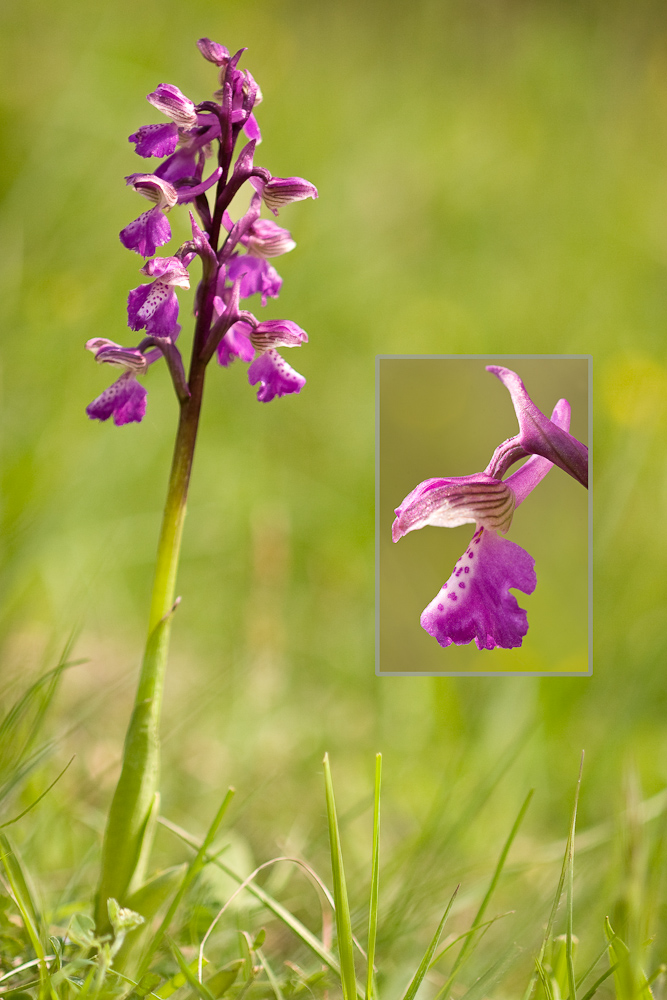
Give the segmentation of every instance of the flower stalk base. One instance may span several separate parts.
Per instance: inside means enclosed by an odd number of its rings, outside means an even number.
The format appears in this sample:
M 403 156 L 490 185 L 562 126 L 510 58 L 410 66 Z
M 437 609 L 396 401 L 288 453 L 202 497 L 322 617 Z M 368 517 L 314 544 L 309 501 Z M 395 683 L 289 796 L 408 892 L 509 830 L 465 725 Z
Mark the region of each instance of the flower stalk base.
M 115 898 L 122 906 L 139 886 L 145 874 L 159 808 L 159 723 L 172 620 L 176 607 L 174 600 L 176 579 L 186 507 L 187 495 L 196 441 L 204 382 L 204 368 L 199 378 L 192 380 L 192 396 L 182 404 L 159 542 L 149 621 L 148 635 L 131 719 L 126 735 L 121 773 L 109 812 L 103 847 L 100 883 L 96 903 L 96 922 L 99 933 L 108 929 L 107 899 Z

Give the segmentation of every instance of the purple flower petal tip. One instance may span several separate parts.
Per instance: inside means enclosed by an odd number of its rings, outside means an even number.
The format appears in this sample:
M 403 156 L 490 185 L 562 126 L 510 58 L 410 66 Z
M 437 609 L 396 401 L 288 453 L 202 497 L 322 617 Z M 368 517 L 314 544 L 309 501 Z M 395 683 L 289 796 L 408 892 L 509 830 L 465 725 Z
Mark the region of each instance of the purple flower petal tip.
M 117 427 L 133 422 L 141 422 L 146 412 L 146 405 L 147 391 L 136 379 L 132 371 L 127 371 L 98 397 L 87 406 L 86 412 L 90 419 L 105 421 L 112 416 Z
M 135 133 L 130 136 L 128 141 L 135 143 L 135 150 L 137 154 L 145 158 L 170 156 L 175 151 L 179 135 L 178 128 L 175 123 L 170 123 L 153 124 L 141 127 Z
M 120 232 L 119 237 L 124 247 L 137 253 L 143 257 L 151 257 L 156 251 L 158 247 L 168 243 L 171 238 L 171 230 L 169 222 L 160 209 L 156 207 L 138 217 Z
M 274 350 L 268 350 L 257 358 L 250 366 L 248 370 L 248 380 L 251 385 L 260 384 L 257 394 L 257 399 L 262 402 L 268 402 L 275 398 L 294 393 L 299 393 L 306 382 L 305 378 L 297 372 Z
M 495 531 L 482 528 L 476 532 L 464 555 L 459 559 L 452 574 L 439 593 L 423 612 L 421 618 L 421 626 L 443 646 L 468 644 L 474 639 L 478 649 L 513 648 L 520 646 L 528 630 L 527 614 L 508 590 L 514 588 L 531 595 L 537 585 L 533 558 L 518 545 L 498 536 Z
M 215 42 L 207 38 L 201 38 L 196 43 L 199 50 L 203 57 L 219 67 L 226 65 L 231 57 L 229 51 L 225 46 Z

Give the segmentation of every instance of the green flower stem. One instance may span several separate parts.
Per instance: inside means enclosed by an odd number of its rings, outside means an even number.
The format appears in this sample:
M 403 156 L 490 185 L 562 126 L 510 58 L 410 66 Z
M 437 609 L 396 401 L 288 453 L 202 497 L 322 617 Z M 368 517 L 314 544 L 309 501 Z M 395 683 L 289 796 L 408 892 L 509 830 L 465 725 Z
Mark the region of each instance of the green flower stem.
M 196 441 L 204 384 L 205 367 L 194 360 L 189 385 L 190 397 L 182 403 L 159 542 L 149 621 L 147 641 L 132 715 L 125 739 L 122 769 L 109 812 L 103 847 L 100 883 L 96 903 L 96 922 L 99 934 L 109 930 L 107 899 L 114 898 L 123 906 L 128 896 L 138 888 L 143 878 L 158 812 L 159 750 L 159 721 L 174 604 L 176 580 L 188 489 Z M 195 337 L 195 360 L 201 335 Z M 198 327 L 203 326 L 206 317 L 200 315 Z

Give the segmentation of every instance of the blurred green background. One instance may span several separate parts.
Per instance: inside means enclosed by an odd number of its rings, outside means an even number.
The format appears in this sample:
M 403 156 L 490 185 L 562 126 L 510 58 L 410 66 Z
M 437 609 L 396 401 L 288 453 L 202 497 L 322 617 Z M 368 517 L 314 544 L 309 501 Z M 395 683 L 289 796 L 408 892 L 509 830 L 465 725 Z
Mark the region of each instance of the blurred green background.
M 373 753 L 384 751 L 385 900 L 379 958 L 404 976 L 404 962 L 459 878 L 472 890 L 488 872 L 529 785 L 538 789 L 515 852 L 518 866 L 564 835 L 581 748 L 587 751 L 579 824 L 614 823 L 629 786 L 654 795 L 667 783 L 667 535 L 664 530 L 667 372 L 667 9 L 648 0 L 570 3 L 566 0 L 415 0 L 411 3 L 254 0 L 220 3 L 29 1 L 1 7 L 2 169 L 0 304 L 2 323 L 2 655 L 6 698 L 53 659 L 73 627 L 84 665 L 69 670 L 52 726 L 60 741 L 53 761 L 16 804 L 27 804 L 75 752 L 76 760 L 55 791 L 16 829 L 25 854 L 52 892 L 94 883 L 98 837 L 115 778 L 144 635 L 152 568 L 176 416 L 167 374 L 156 365 L 147 378 L 150 404 L 145 422 L 120 429 L 88 421 L 83 408 L 109 381 L 82 346 L 93 335 L 127 343 L 125 296 L 139 281 L 140 260 L 122 248 L 116 233 L 146 207 L 122 179 L 142 166 L 125 137 L 157 117 L 143 97 L 160 82 L 173 82 L 196 101 L 211 96 L 216 76 L 194 47 L 201 34 L 248 51 L 245 61 L 265 93 L 258 115 L 265 139 L 256 160 L 277 175 L 299 174 L 317 184 L 321 197 L 281 212 L 299 247 L 278 264 L 285 289 L 262 315 L 291 318 L 309 331 L 310 343 L 287 357 L 309 380 L 301 396 L 258 405 L 243 366 L 210 371 L 186 528 L 165 713 L 163 812 L 200 835 L 228 782 L 239 788 L 232 821 L 247 853 L 261 861 L 283 850 L 302 851 L 326 872 L 321 756 L 332 756 L 355 891 L 355 921 L 364 902 Z M 594 671 L 593 678 L 377 678 L 374 674 L 373 418 L 375 353 L 582 353 L 594 355 L 595 500 Z M 600 937 L 600 918 L 651 871 L 643 853 L 629 855 L 614 836 L 580 863 L 576 920 Z M 558 871 L 548 863 L 519 869 L 504 889 L 515 939 L 538 932 Z M 187 232 L 186 214 L 171 213 L 175 248 Z M 157 857 L 172 858 L 178 847 L 162 832 Z M 192 294 L 180 296 L 186 338 Z M 521 892 L 538 908 L 517 906 Z
M 378 598 L 377 670 L 383 673 L 529 672 L 586 673 L 589 668 L 588 492 L 560 470 L 549 475 L 516 512 L 507 537 L 534 557 L 538 583 L 534 595 L 515 594 L 521 607 L 527 610 L 529 630 L 519 649 L 478 650 L 475 645 L 442 647 L 420 627 L 420 614 L 439 591 L 468 545 L 475 527 L 469 524 L 445 531 L 431 527 L 411 533 L 406 544 L 393 544 L 390 532 L 396 506 L 423 480 L 436 477 L 466 475 L 484 471 L 496 447 L 517 432 L 518 423 L 508 391 L 484 366 L 496 363 L 517 371 L 536 405 L 549 416 L 559 398 L 566 397 L 574 411 L 570 431 L 584 443 L 588 438 L 588 359 L 497 357 L 469 359 L 380 358 L 376 390 L 379 398 Z

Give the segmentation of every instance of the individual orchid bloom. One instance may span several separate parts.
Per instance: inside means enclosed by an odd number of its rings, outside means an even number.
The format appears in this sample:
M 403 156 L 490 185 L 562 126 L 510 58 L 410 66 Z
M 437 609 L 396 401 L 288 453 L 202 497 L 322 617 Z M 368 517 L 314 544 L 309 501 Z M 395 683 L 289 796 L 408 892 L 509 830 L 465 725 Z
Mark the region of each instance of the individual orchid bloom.
M 153 283 L 141 285 L 129 292 L 127 305 L 128 325 L 134 331 L 145 329 L 147 334 L 162 337 L 171 336 L 177 323 L 179 306 L 175 288 L 189 289 L 189 273 L 180 259 L 175 257 L 155 258 L 147 262 L 141 269 L 141 273 L 154 278 Z
M 171 183 L 153 174 L 132 174 L 126 178 L 126 183 L 132 186 L 136 191 L 155 203 L 155 207 L 141 215 L 122 230 L 120 234 L 120 240 L 125 247 L 136 252 L 144 257 L 152 256 L 158 247 L 167 243 L 171 238 L 170 224 L 163 213 L 177 203 L 178 197 L 176 190 Z
M 533 558 L 518 545 L 499 535 L 509 531 L 515 510 L 526 498 L 556 463 L 555 459 L 565 454 L 579 481 L 584 477 L 584 468 L 569 460 L 575 455 L 581 457 L 583 446 L 569 434 L 570 408 L 565 399 L 557 403 L 550 420 L 537 410 L 517 375 L 508 369 L 490 366 L 488 370 L 495 374 L 501 373 L 504 384 L 511 386 L 512 398 L 521 425 L 525 412 L 530 415 L 531 427 L 540 427 L 534 440 L 533 431 L 521 433 L 508 449 L 501 444 L 485 472 L 469 476 L 427 480 L 416 487 L 396 510 L 396 518 L 392 527 L 392 537 L 395 542 L 408 532 L 427 526 L 454 527 L 468 523 L 475 525 L 473 539 L 438 594 L 421 614 L 421 626 L 443 646 L 467 644 L 474 639 L 478 649 L 513 648 L 520 646 L 528 630 L 527 615 L 510 592 L 510 587 L 531 595 L 537 585 Z M 501 477 L 513 462 L 529 455 L 528 461 L 504 481 Z
M 193 392 L 202 393 L 203 371 L 215 354 L 224 368 L 236 357 L 249 364 L 249 378 L 261 402 L 300 391 L 306 380 L 284 361 L 277 349 L 296 346 L 308 340 L 301 328 L 288 320 L 261 322 L 240 307 L 240 301 L 259 294 L 262 306 L 280 294 L 282 279 L 270 261 L 297 246 L 289 231 L 260 216 L 265 204 L 274 214 L 279 206 L 318 195 L 315 186 L 299 177 L 275 178 L 254 160 L 260 133 L 252 110 L 262 101 L 262 93 L 250 72 L 237 67 L 245 48 L 232 55 L 226 47 L 206 38 L 197 43 L 202 56 L 219 68 L 220 87 L 213 97 L 197 104 L 172 84 L 160 83 L 148 96 L 148 102 L 169 120 L 141 126 L 129 138 L 139 156 L 159 158 L 152 172 L 128 174 L 125 182 L 153 204 L 119 233 L 122 245 L 147 259 L 140 272 L 152 280 L 129 291 L 127 306 L 128 326 L 146 335 L 137 349 L 96 341 L 96 360 L 122 368 L 120 379 L 88 407 L 89 415 L 122 423 L 140 420 L 146 408 L 146 394 L 135 375 L 158 359 L 165 360 L 181 407 L 189 407 Z M 194 297 L 195 328 L 188 379 L 175 341 L 180 331 L 178 289 L 189 289 L 188 267 L 199 256 L 203 273 Z M 192 237 L 170 256 L 154 256 L 173 236 L 167 214 L 179 204 L 190 204 L 199 221 L 192 216 Z M 247 210 L 234 222 L 227 209 L 246 183 L 251 195 Z M 243 130 L 250 139 L 238 153 L 234 150 Z
M 287 320 L 265 321 L 254 326 L 246 320 L 241 320 L 233 325 L 226 333 L 218 348 L 218 362 L 227 367 L 236 356 L 245 361 L 251 360 L 257 350 L 258 356 L 249 367 L 248 378 L 250 385 L 260 384 L 257 395 L 259 401 L 266 402 L 284 395 L 300 392 L 306 380 L 285 361 L 277 351 L 277 347 L 296 347 L 308 341 L 307 334 L 297 324 Z
M 147 391 L 137 380 L 136 375 L 146 370 L 148 362 L 142 353 L 136 348 L 125 348 L 105 338 L 93 338 L 86 343 L 86 348 L 94 353 L 96 361 L 123 369 L 123 375 L 87 406 L 86 411 L 89 418 L 105 421 L 112 416 L 116 425 L 120 426 L 132 422 L 140 422 L 145 414 Z

